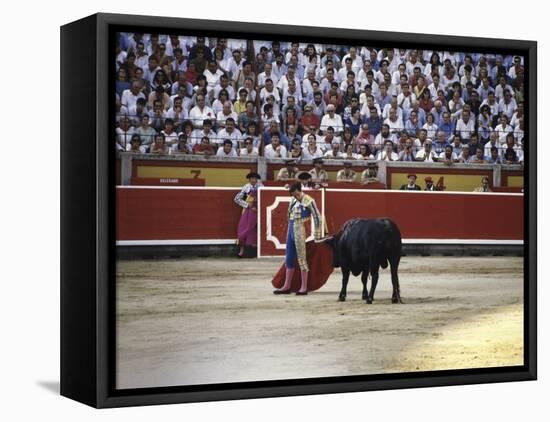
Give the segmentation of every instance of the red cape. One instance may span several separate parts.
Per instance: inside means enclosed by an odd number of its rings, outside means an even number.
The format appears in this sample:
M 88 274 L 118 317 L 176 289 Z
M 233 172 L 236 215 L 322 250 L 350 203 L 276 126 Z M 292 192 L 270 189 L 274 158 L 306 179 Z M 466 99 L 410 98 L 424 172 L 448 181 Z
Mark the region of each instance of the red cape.
M 307 291 L 315 291 L 322 287 L 326 282 L 334 269 L 332 266 L 333 255 L 331 247 L 324 243 L 315 243 L 313 240 L 306 243 L 306 253 L 309 270 Z M 284 262 L 272 280 L 272 284 L 275 288 L 279 288 L 283 287 L 285 280 L 286 268 Z M 297 262 L 291 285 L 291 291 L 298 291 L 301 287 L 301 272 Z

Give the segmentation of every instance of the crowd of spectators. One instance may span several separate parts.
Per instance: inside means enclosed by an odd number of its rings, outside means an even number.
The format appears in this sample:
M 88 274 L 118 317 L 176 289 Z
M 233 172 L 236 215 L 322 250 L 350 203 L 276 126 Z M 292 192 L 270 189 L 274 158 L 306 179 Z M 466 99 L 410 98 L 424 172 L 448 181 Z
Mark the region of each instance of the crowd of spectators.
M 519 56 L 356 46 L 325 45 L 277 41 L 257 41 L 154 34 L 118 33 L 116 62 L 116 150 L 147 154 L 191 154 L 236 157 L 265 156 L 268 160 L 277 158 L 301 160 L 325 159 L 409 161 L 477 163 L 522 163 L 524 143 L 524 59 Z

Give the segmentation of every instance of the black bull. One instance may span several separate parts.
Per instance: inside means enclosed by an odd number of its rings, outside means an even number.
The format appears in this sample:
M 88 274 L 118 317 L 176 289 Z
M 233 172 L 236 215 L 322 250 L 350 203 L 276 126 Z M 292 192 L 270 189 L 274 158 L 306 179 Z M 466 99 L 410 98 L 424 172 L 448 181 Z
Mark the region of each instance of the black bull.
M 362 299 L 368 303 L 372 303 L 379 276 L 379 267 L 386 268 L 390 264 L 392 285 L 393 285 L 392 303 L 401 303 L 398 274 L 398 268 L 401 256 L 402 243 L 400 230 L 394 222 L 386 218 L 377 219 L 353 219 L 347 221 L 339 232 L 326 241 L 333 249 L 333 266 L 341 268 L 343 274 L 341 291 L 339 295 L 339 301 L 345 301 L 350 271 L 355 277 L 360 274 L 363 286 Z M 367 281 L 370 272 L 372 280 L 370 291 L 367 295 Z

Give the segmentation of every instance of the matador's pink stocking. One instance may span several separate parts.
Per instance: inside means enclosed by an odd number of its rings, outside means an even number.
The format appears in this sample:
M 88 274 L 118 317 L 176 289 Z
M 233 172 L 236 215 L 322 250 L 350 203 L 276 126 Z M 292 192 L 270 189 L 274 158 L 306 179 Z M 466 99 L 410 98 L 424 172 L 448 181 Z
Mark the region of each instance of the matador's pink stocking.
M 308 271 L 309 270 L 301 270 L 301 285 L 300 292 L 306 292 L 307 290 Z
M 291 287 L 292 278 L 294 273 L 295 268 L 288 268 L 287 266 L 285 274 L 285 282 L 281 290 L 289 290 Z

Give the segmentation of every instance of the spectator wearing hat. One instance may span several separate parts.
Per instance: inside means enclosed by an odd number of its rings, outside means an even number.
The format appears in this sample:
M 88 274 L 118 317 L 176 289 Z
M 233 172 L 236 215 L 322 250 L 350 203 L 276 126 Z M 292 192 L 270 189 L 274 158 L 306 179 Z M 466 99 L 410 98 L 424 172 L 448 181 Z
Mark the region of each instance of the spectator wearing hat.
M 407 175 L 408 181 L 408 183 L 401 186 L 399 190 L 407 190 L 418 191 L 422 190 L 420 186 L 416 184 L 417 177 L 416 174 L 409 174 Z
M 313 161 L 314 168 L 309 171 L 312 176 L 312 183 L 319 184 L 326 184 L 328 181 L 328 174 L 323 167 L 323 158 L 315 158 Z
M 352 163 L 349 161 L 345 161 L 344 164 L 344 168 L 340 170 L 337 172 L 336 181 L 338 182 L 342 182 L 355 183 L 357 177 L 356 173 L 352 168 Z
M 284 182 L 293 181 L 297 180 L 297 176 L 299 172 L 299 168 L 295 167 L 296 161 L 293 159 L 286 159 L 284 166 L 279 171 L 275 180 Z
M 424 177 L 425 185 L 424 191 L 436 191 L 438 190 L 434 184 L 433 185 L 433 180 L 431 176 Z
M 314 188 L 315 185 L 313 184 L 312 180 L 312 176 L 309 172 L 305 171 L 304 171 L 297 173 L 297 178 L 300 183 L 302 188 Z
M 237 255 L 240 258 L 245 257 L 245 247 L 256 247 L 257 239 L 257 194 L 258 190 L 262 185 L 260 181 L 261 177 L 257 172 L 251 172 L 247 174 L 248 183 L 244 185 L 240 192 L 235 196 L 234 201 L 237 205 L 241 206 L 243 209 L 239 222 L 237 230 L 237 236 L 240 249 Z
M 216 155 L 218 157 L 228 157 L 233 158 L 238 156 L 233 146 L 233 142 L 229 139 L 225 139 L 222 144 L 222 148 L 218 148 Z

